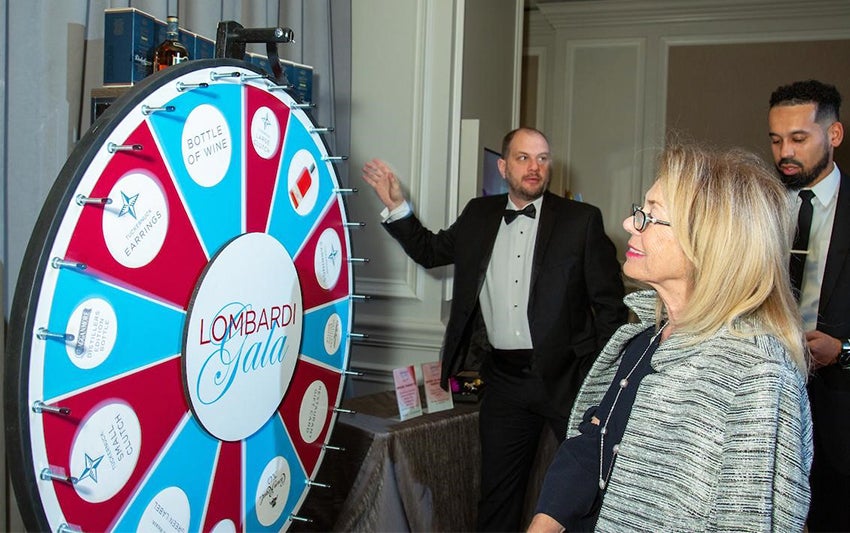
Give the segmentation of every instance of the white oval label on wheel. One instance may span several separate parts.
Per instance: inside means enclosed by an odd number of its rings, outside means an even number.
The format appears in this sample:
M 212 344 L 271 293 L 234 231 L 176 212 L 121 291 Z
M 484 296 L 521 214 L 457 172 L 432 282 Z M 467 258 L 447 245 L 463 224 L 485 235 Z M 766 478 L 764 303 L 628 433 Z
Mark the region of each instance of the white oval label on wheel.
M 309 213 L 315 205 L 318 197 L 319 187 L 319 172 L 313 155 L 307 149 L 301 149 L 296 152 L 291 159 L 288 171 L 288 190 L 290 202 L 296 213 L 303 216 Z
M 182 134 L 182 149 L 183 161 L 190 176 L 199 186 L 210 187 L 217 185 L 225 176 L 230 166 L 232 155 L 232 140 L 228 123 L 220 110 L 209 104 L 201 104 L 191 111 L 184 124 Z
M 236 527 L 233 521 L 229 519 L 224 519 L 216 524 L 212 529 L 210 533 L 236 533 Z
M 327 290 L 333 288 L 336 284 L 339 278 L 342 267 L 342 257 L 341 242 L 337 233 L 333 228 L 326 228 L 319 237 L 315 250 L 314 265 L 317 281 L 322 288 Z
M 332 313 L 327 320 L 324 329 L 323 341 L 325 350 L 328 355 L 334 355 L 340 347 L 342 335 L 342 324 L 340 316 L 336 313 Z
M 102 406 L 83 421 L 71 447 L 70 463 L 71 475 L 79 481 L 73 486 L 81 498 L 92 503 L 99 503 L 111 498 L 121 490 L 129 479 L 137 463 L 141 445 L 141 427 L 137 416 L 128 404 L 113 402 Z
M 178 487 L 171 486 L 159 492 L 149 503 L 142 514 L 136 532 L 177 533 L 186 533 L 189 529 L 191 512 L 188 498 L 184 491 Z
M 275 412 L 288 388 L 293 375 L 301 344 L 302 328 L 302 297 L 298 275 L 293 260 L 279 241 L 264 233 L 248 233 L 235 238 L 212 259 L 200 280 L 190 308 L 184 336 L 183 369 L 191 407 L 201 425 L 211 434 L 221 440 L 236 441 L 246 438 L 261 428 Z
M 268 107 L 262 106 L 254 113 L 251 122 L 251 139 L 252 145 L 258 155 L 266 159 L 271 159 L 277 151 L 280 138 L 280 126 L 276 115 Z
M 68 321 L 66 331 L 74 333 L 74 341 L 66 345 L 67 354 L 72 363 L 79 368 L 87 370 L 99 366 L 110 354 L 117 338 L 118 327 L 116 314 L 112 306 L 106 300 L 99 298 L 90 298 L 81 303 L 72 313 Z
M 282 513 L 286 503 L 290 488 L 291 482 L 289 465 L 285 458 L 277 456 L 268 463 L 261 474 L 255 494 L 256 512 L 257 518 L 261 525 L 269 526 L 279 519 Z
M 327 388 L 323 382 L 316 380 L 310 384 L 306 390 L 301 403 L 299 414 L 299 427 L 302 438 L 307 443 L 315 442 L 324 426 L 327 419 L 329 402 Z
M 118 180 L 109 193 L 110 204 L 103 206 L 102 230 L 107 249 L 116 261 L 128 268 L 138 268 L 147 265 L 159 254 L 167 235 L 169 220 L 168 204 L 165 195 L 157 182 L 144 171 L 136 171 L 127 174 Z

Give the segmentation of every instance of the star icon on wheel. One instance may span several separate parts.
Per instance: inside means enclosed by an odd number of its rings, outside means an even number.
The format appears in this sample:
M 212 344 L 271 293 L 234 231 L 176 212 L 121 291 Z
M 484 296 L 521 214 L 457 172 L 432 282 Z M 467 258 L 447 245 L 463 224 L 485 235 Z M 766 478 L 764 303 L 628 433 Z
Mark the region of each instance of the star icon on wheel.
M 122 199 L 123 204 L 119 212 L 118 216 L 121 217 L 128 213 L 131 216 L 136 220 L 135 208 L 135 204 L 137 200 L 139 195 L 138 193 L 132 196 L 128 196 L 127 194 L 122 191 L 121 193 Z
M 335 261 L 340 251 L 332 247 L 331 251 L 328 255 L 328 260 L 333 264 L 335 264 Z
M 85 467 L 81 475 L 79 476 L 78 481 L 81 481 L 87 477 L 91 478 L 97 484 L 97 469 L 103 458 L 102 455 L 93 460 L 86 452 L 85 457 Z

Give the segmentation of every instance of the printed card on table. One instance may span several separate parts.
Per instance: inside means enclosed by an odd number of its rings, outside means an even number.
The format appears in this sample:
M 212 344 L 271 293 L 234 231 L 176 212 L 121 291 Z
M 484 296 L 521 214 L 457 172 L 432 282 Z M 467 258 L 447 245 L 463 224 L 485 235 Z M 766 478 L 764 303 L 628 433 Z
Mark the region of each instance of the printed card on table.
M 437 360 L 436 362 L 424 363 L 421 365 L 428 413 L 433 413 L 454 408 L 453 400 L 450 392 L 442 388 L 440 384 L 441 372 L 441 363 Z
M 422 409 L 419 391 L 413 366 L 394 368 L 393 374 L 397 399 L 399 410 L 400 419 L 405 420 L 422 415 Z

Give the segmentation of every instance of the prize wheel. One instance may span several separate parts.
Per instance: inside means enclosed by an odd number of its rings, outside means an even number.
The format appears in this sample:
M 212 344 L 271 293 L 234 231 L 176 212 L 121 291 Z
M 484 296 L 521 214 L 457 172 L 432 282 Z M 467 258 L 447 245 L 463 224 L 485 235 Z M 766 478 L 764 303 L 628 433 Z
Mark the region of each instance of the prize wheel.
M 341 398 L 350 345 L 352 314 L 350 245 L 345 210 L 333 161 L 309 116 L 291 96 L 243 60 L 217 59 L 186 62 L 149 77 L 115 102 L 80 141 L 54 184 L 37 223 L 25 257 L 13 305 L 6 362 L 6 426 L 13 482 L 27 529 L 61 531 L 254 531 L 287 529 L 295 519 L 322 460 Z

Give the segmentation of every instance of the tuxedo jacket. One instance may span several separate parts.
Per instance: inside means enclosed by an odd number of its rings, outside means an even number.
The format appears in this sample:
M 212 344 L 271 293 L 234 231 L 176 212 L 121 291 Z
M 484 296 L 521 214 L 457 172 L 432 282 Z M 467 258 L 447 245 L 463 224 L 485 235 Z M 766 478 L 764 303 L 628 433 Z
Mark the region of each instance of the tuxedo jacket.
M 842 369 L 840 365 L 830 365 L 814 372 L 810 379 L 809 386 L 815 437 L 815 462 L 825 461 L 823 466 L 836 469 L 845 476 L 850 476 L 850 370 Z M 842 172 L 834 222 L 828 250 L 820 296 L 817 330 L 842 340 L 850 338 L 850 176 Z
M 528 317 L 533 346 L 532 368 L 543 378 L 551 403 L 563 417 L 568 415 L 577 391 L 596 356 L 616 329 L 627 320 L 628 312 L 623 302 L 624 288 L 614 245 L 604 232 L 601 214 L 597 207 L 565 199 L 546 191 L 540 209 L 529 291 Z M 434 233 L 425 228 L 414 215 L 384 225 L 414 261 L 426 268 L 454 264 L 453 296 L 442 351 L 442 383 L 445 388 L 449 377 L 468 367 L 467 354 L 476 339 L 485 338 L 478 299 L 507 201 L 507 194 L 471 199 L 455 222 L 448 228 Z M 489 343 L 485 343 L 482 355 L 486 366 Z

